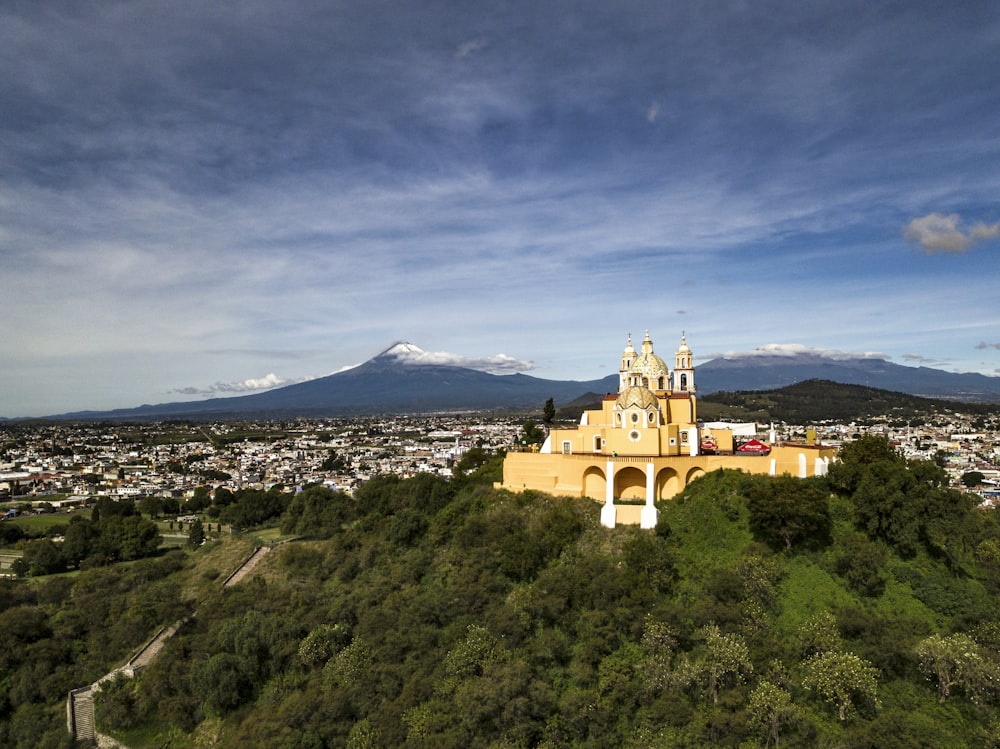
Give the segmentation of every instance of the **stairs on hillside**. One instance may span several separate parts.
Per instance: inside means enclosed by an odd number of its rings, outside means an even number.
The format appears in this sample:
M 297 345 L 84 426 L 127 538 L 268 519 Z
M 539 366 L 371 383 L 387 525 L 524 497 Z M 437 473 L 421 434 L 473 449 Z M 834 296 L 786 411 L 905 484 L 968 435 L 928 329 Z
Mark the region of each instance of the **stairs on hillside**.
M 73 718 L 76 739 L 93 741 L 96 737 L 94 708 L 92 692 L 89 688 L 73 694 L 72 700 Z
M 265 546 L 259 546 L 254 551 L 240 567 L 223 583 L 223 587 L 229 587 L 235 585 L 247 576 L 252 570 L 271 549 L 271 547 Z

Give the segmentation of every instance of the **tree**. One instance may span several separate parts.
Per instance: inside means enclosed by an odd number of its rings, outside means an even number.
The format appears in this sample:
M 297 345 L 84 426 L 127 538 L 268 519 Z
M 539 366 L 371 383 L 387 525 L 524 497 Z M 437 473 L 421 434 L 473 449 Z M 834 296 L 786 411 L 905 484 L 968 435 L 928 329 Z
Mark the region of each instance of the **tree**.
M 982 704 L 996 692 L 1000 673 L 1000 666 L 989 657 L 989 653 L 966 634 L 957 633 L 947 636 L 933 635 L 922 640 L 915 649 L 921 671 L 929 678 L 933 678 L 937 681 L 939 702 L 943 703 L 950 696 L 952 687 L 960 687 L 975 704 Z
M 62 554 L 67 563 L 78 567 L 84 559 L 90 556 L 93 545 L 100 532 L 96 524 L 77 515 L 69 525 L 65 534 L 62 546 Z
M 344 471 L 349 467 L 343 457 L 339 456 L 335 450 L 330 449 L 327 456 L 324 460 L 320 467 L 322 471 L 338 473 Z
M 144 496 L 138 500 L 137 505 L 139 512 L 147 515 L 151 518 L 156 518 L 161 514 L 163 507 L 161 498 L 153 496 Z
M 162 540 L 155 523 L 140 516 L 136 515 L 123 518 L 120 527 L 120 536 L 118 540 L 118 558 L 124 561 L 128 561 L 150 556 L 156 553 Z
M 29 541 L 25 546 L 23 553 L 24 564 L 27 568 L 30 575 L 35 576 L 46 575 L 65 571 L 66 567 L 65 562 L 59 547 L 50 540 L 45 539 Z
M 742 637 L 736 634 L 722 634 L 716 624 L 712 623 L 702 628 L 699 633 L 705 641 L 705 654 L 699 662 L 699 669 L 707 685 L 707 692 L 714 704 L 718 702 L 720 688 L 725 683 L 731 681 L 735 683 L 743 680 L 744 676 L 753 672 L 753 666 L 750 660 L 748 647 Z
M 805 661 L 805 675 L 801 683 L 805 689 L 814 690 L 824 700 L 837 706 L 839 720 L 844 721 L 853 714 L 856 708 L 855 702 L 865 701 L 878 707 L 877 690 L 877 671 L 868 661 L 848 652 L 823 652 Z
M 874 543 L 861 533 L 854 533 L 843 538 L 840 542 L 835 560 L 835 571 L 842 576 L 851 588 L 861 595 L 871 597 L 879 597 L 885 589 L 887 578 L 884 568 L 889 554 L 883 545 Z
M 867 467 L 882 463 L 905 465 L 905 460 L 900 452 L 890 444 L 886 438 L 875 435 L 864 435 L 840 447 L 839 460 L 831 465 L 829 471 L 829 481 L 834 488 L 847 494 L 851 494 L 855 492 Z
M 641 672 L 646 690 L 656 693 L 668 688 L 672 682 L 671 666 L 678 644 L 676 635 L 668 624 L 658 621 L 647 613 L 641 643 L 644 655 L 640 663 Z
M 756 478 L 749 494 L 748 508 L 750 528 L 755 537 L 777 550 L 791 551 L 796 546 L 819 548 L 829 544 L 832 525 L 829 512 L 829 496 L 820 483 L 800 479 L 789 476 Z
M 797 717 L 799 710 L 792 702 L 791 693 L 765 680 L 761 680 L 749 696 L 748 710 L 751 724 L 763 732 L 765 737 L 765 747 L 770 746 L 773 740 L 774 747 L 778 747 L 782 728 Z
M 253 690 L 249 664 L 246 659 L 224 651 L 212 656 L 207 660 L 196 665 L 192 672 L 191 686 L 193 690 L 211 713 L 222 714 L 232 710 L 249 697 Z
M 541 444 L 545 438 L 545 432 L 542 428 L 538 426 L 534 420 L 529 419 L 525 421 L 523 426 L 522 443 L 528 445 Z
M 552 397 L 547 399 L 544 405 L 543 414 L 543 421 L 547 426 L 551 426 L 555 419 L 556 413 L 556 409 L 554 405 L 554 401 Z
M 187 543 L 190 547 L 195 548 L 199 547 L 205 540 L 205 535 L 203 525 L 200 519 L 196 518 L 190 526 Z
M 203 485 L 195 488 L 191 497 L 185 502 L 184 509 L 187 512 L 192 513 L 201 512 L 210 505 L 209 488 Z
M 970 471 L 962 474 L 961 479 L 962 484 L 966 487 L 971 488 L 981 485 L 985 477 L 983 473 L 979 471 Z

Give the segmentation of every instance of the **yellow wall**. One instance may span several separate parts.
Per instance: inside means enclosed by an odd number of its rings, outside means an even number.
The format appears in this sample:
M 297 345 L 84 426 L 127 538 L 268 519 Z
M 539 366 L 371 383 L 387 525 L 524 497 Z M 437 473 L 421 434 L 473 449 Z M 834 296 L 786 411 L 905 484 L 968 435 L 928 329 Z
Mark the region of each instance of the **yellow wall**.
M 670 499 L 697 477 L 719 469 L 738 469 L 753 474 L 771 474 L 773 459 L 775 475 L 816 476 L 817 457 L 825 464 L 835 458 L 837 449 L 830 447 L 799 445 L 774 446 L 769 455 L 710 455 L 663 457 L 620 454 L 616 457 L 581 453 L 571 455 L 510 452 L 504 462 L 502 487 L 514 491 L 529 489 L 568 496 L 585 497 L 604 502 L 608 478 L 607 463 L 611 461 L 616 496 L 640 497 L 645 495 L 645 473 L 647 464 L 653 463 L 655 500 Z

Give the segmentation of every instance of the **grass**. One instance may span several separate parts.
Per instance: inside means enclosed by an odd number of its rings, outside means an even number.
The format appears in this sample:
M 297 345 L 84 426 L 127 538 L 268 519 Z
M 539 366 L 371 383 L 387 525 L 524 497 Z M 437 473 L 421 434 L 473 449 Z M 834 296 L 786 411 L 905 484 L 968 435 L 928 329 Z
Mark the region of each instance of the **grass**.
M 75 510 L 71 513 L 67 512 L 58 512 L 38 515 L 22 516 L 14 520 L 3 521 L 15 524 L 23 529 L 27 534 L 34 535 L 40 532 L 44 533 L 49 528 L 60 525 L 68 525 L 72 517 L 80 516 L 90 519 L 90 510 Z

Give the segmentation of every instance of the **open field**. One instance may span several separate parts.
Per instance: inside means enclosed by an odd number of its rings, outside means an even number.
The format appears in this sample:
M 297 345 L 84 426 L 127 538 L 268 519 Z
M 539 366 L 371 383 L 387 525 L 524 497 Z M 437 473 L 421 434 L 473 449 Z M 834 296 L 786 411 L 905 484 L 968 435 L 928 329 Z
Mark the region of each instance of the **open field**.
M 37 515 L 21 516 L 12 520 L 6 520 L 2 522 L 16 524 L 29 534 L 43 533 L 53 526 L 68 524 L 73 517 L 80 516 L 90 519 L 90 510 L 75 510 L 71 512 L 57 512 Z

